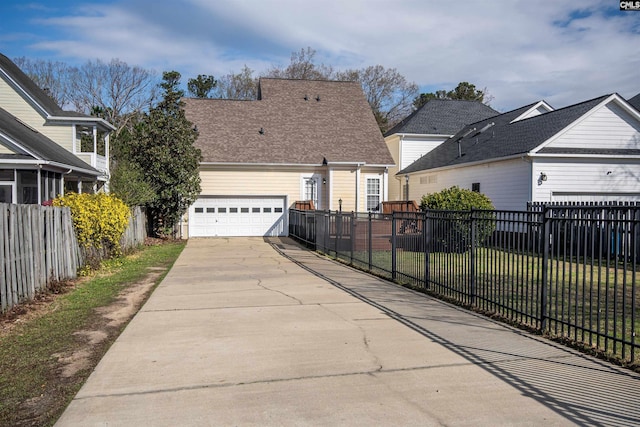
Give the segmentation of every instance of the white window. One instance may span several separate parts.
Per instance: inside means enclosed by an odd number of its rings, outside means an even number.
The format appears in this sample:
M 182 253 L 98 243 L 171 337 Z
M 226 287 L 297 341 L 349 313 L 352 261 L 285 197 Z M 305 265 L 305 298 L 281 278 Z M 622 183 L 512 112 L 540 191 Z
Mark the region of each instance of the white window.
M 313 201 L 315 209 L 320 209 L 320 201 L 318 195 L 318 178 L 312 176 L 308 176 L 302 178 L 302 187 L 301 192 L 302 200 L 309 200 Z
M 381 181 L 380 177 L 376 176 L 377 177 L 366 177 L 366 195 L 367 211 L 378 211 L 381 200 Z

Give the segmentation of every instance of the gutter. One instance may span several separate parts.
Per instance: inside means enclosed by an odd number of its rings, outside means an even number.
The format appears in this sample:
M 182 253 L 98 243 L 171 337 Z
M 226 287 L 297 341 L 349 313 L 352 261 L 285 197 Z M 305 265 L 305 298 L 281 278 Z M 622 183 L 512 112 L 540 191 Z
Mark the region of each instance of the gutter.
M 593 159 L 640 159 L 640 155 L 634 155 L 612 154 L 551 154 L 535 153 L 533 154 L 529 154 L 529 157 L 536 158 L 577 158 L 582 159 L 586 158 Z
M 46 120 L 61 122 L 82 122 L 99 123 L 114 132 L 117 128 L 110 123 L 103 119 L 97 117 L 67 116 L 52 116 L 48 115 Z
M 92 171 L 87 169 L 75 167 L 65 164 L 56 162 L 39 160 L 27 160 L 19 159 L 6 161 L 10 159 L 0 159 L 0 164 L 9 168 L 13 168 L 17 165 L 24 165 L 41 166 L 46 165 L 68 171 L 73 171 L 87 175 L 98 177 L 104 175 L 99 171 Z
M 397 172 L 396 175 L 403 175 L 422 172 L 434 172 L 452 169 L 456 169 L 468 166 L 473 166 L 481 164 L 490 163 L 494 162 L 507 160 L 520 159 L 524 156 L 529 156 L 528 153 L 521 154 L 523 153 L 503 157 L 487 159 L 471 162 L 467 162 L 449 166 L 443 166 L 435 168 L 426 169 L 418 170 L 414 170 L 409 172 L 401 171 Z
M 402 138 L 409 137 L 418 137 L 422 138 L 425 137 L 430 138 L 432 137 L 445 138 L 445 140 L 450 138 L 455 135 L 449 134 L 426 134 L 406 133 L 396 133 L 398 134 L 393 134 L 388 136 L 397 135 L 398 135 Z
M 395 164 L 368 164 L 365 162 L 328 162 L 325 164 L 316 164 L 318 163 L 310 164 L 286 163 L 262 163 L 228 162 L 200 162 L 200 166 L 223 166 L 236 167 L 240 166 L 253 167 L 259 166 L 266 167 L 312 167 L 335 166 L 353 166 L 360 167 L 364 166 L 377 167 L 393 167 Z
M 235 166 L 233 167 L 242 166 L 252 166 L 283 167 L 322 167 L 324 164 L 313 163 L 315 164 L 308 164 L 286 163 L 257 163 L 235 162 L 200 162 L 200 166 Z

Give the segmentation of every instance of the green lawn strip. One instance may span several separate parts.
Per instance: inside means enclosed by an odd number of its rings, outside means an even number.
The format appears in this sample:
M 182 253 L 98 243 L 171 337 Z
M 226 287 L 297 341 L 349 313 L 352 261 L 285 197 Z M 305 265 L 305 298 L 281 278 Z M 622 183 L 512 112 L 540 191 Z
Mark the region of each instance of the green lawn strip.
M 78 339 L 73 333 L 86 328 L 95 320 L 95 309 L 111 304 L 120 292 L 128 286 L 144 278 L 149 272 L 150 267 L 170 267 L 184 248 L 184 243 L 168 243 L 160 245 L 149 246 L 132 255 L 105 262 L 103 268 L 92 278 L 56 300 L 50 312 L 22 324 L 0 340 L 0 425 L 30 425 L 33 420 L 39 425 L 52 425 L 90 374 L 92 367 L 64 381 L 60 381 L 58 355 L 73 351 Z M 51 408 L 44 418 L 28 420 L 34 405 L 46 405 Z M 99 353 L 100 358 L 111 344 L 113 340 L 103 343 Z M 156 283 L 164 277 L 165 272 Z

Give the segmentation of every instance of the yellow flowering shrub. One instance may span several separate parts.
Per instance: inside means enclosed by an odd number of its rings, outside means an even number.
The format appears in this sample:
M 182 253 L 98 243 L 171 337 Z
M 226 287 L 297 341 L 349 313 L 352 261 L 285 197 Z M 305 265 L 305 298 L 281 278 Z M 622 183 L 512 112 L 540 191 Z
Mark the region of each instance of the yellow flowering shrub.
M 78 240 L 81 246 L 88 248 L 104 249 L 113 256 L 121 254 L 120 240 L 128 224 L 130 213 L 129 207 L 121 200 L 113 195 L 103 193 L 93 194 L 86 194 L 69 193 L 64 196 L 54 199 L 52 205 L 57 206 L 65 206 L 70 208 Z

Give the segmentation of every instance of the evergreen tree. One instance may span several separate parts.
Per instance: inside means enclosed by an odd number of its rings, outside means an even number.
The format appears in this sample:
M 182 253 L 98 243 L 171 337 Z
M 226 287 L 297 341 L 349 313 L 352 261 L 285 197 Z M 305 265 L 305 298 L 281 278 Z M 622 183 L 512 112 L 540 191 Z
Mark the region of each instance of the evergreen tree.
M 168 235 L 189 207 L 196 199 L 200 192 L 199 163 L 201 159 L 201 152 L 194 145 L 198 135 L 192 123 L 186 119 L 181 98 L 184 94 L 179 88 L 180 73 L 173 71 L 163 73 L 163 81 L 160 86 L 163 91 L 163 99 L 145 115 L 135 127 L 130 147 L 132 160 L 140 166 L 144 174 L 145 181 L 151 184 L 155 190 L 156 197 L 147 204 L 147 211 L 152 231 L 157 235 Z
M 188 80 L 187 87 L 189 94 L 197 98 L 209 98 L 209 93 L 217 86 L 217 82 L 212 75 L 208 75 L 200 74 L 196 78 L 192 78 Z

